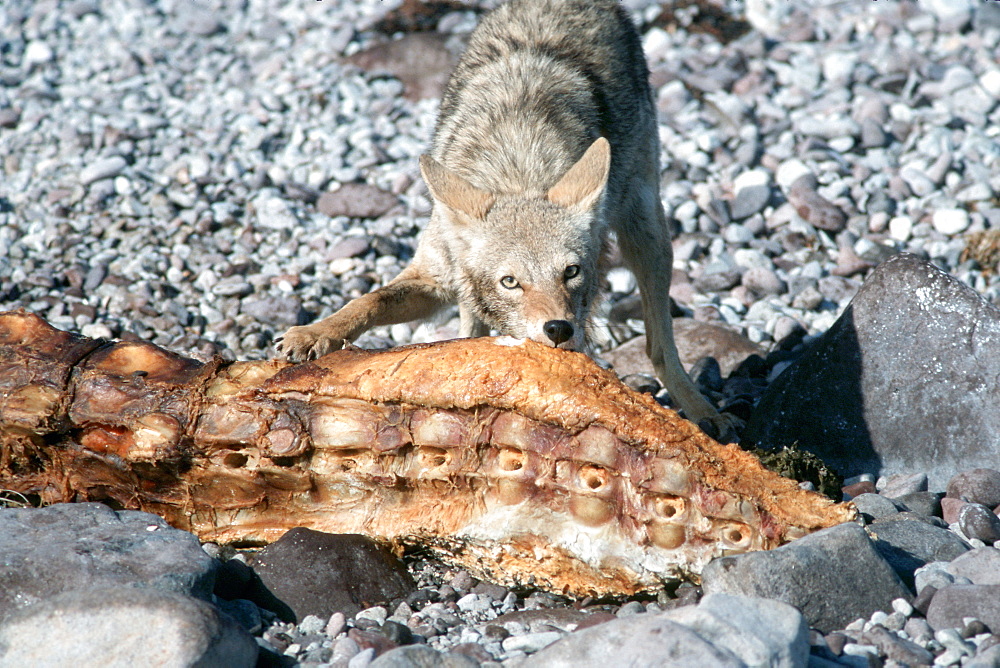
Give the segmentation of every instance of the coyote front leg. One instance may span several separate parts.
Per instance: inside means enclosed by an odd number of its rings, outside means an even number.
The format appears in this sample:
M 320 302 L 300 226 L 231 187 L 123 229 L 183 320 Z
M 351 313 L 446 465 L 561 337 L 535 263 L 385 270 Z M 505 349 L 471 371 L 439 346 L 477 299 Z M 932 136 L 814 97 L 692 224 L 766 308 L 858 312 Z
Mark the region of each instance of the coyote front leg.
M 645 197 L 639 193 L 631 210 L 635 214 L 621 225 L 626 229 L 619 229 L 619 244 L 626 263 L 636 276 L 641 296 L 646 330 L 647 353 L 659 378 L 669 392 L 671 398 L 684 412 L 687 418 L 698 425 L 710 435 L 724 442 L 735 439 L 738 423 L 734 417 L 719 413 L 700 392 L 682 366 L 674 339 L 670 307 L 669 288 L 672 269 L 672 247 L 666 217 L 658 196 L 648 191 Z
M 440 284 L 433 278 L 411 266 L 383 287 L 350 302 L 336 313 L 316 323 L 291 328 L 278 341 L 278 353 L 294 362 L 317 358 L 342 347 L 373 327 L 407 322 L 429 317 L 450 302 Z

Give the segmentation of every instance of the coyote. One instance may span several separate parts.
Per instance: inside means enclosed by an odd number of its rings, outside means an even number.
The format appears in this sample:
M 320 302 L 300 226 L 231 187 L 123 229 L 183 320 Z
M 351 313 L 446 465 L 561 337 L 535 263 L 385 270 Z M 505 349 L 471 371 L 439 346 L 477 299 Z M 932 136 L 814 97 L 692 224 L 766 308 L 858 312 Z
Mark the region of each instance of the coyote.
M 427 318 L 446 305 L 458 304 L 462 337 L 499 333 L 575 350 L 585 349 L 588 314 L 597 294 L 609 230 L 614 230 L 623 257 L 639 283 L 646 326 L 647 352 L 662 383 L 690 419 L 718 438 L 732 435 L 731 417 L 719 414 L 697 389 L 680 364 L 673 338 L 668 291 L 673 262 L 670 233 L 659 195 L 659 141 L 648 69 L 637 30 L 617 0 L 513 0 L 489 13 L 476 28 L 444 91 L 431 151 L 420 158 L 420 170 L 432 198 L 432 214 L 411 263 L 392 281 L 319 322 L 290 329 L 278 343 L 278 352 L 295 361 L 317 357 L 341 347 L 372 327 Z

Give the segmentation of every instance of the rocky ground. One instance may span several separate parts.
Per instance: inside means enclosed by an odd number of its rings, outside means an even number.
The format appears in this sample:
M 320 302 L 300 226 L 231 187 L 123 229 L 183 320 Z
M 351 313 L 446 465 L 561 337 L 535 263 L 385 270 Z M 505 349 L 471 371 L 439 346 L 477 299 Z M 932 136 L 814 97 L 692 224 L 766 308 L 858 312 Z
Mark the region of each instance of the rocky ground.
M 0 14 L 0 311 L 24 306 L 64 329 L 95 336 L 144 339 L 198 357 L 262 358 L 287 327 L 321 317 L 393 277 L 410 257 L 430 206 L 416 164 L 431 134 L 442 81 L 484 4 L 449 2 L 181 2 L 6 0 Z M 699 363 L 694 373 L 720 405 L 746 419 L 775 378 L 836 322 L 873 268 L 901 250 L 925 259 L 969 286 L 967 329 L 987 338 L 971 352 L 987 379 L 997 363 L 994 304 L 1000 304 L 1000 3 L 957 0 L 878 2 L 629 2 L 641 27 L 660 114 L 664 202 L 677 224 L 673 294 L 683 315 L 679 345 L 690 363 L 710 352 L 721 364 Z M 480 662 L 573 661 L 573 642 L 585 644 L 596 658 L 626 637 L 654 663 L 657 649 L 640 641 L 669 627 L 683 648 L 702 647 L 701 661 L 758 663 L 759 656 L 859 665 L 936 663 L 996 665 L 997 595 L 993 473 L 976 473 L 987 492 L 946 489 L 961 466 L 920 479 L 929 469 L 900 465 L 873 490 L 885 454 L 877 445 L 849 493 L 882 491 L 866 500 L 870 536 L 843 531 L 823 535 L 824 550 L 872 551 L 890 566 L 879 601 L 828 598 L 844 615 L 829 617 L 754 598 L 720 604 L 718 595 L 769 596 L 765 589 L 737 590 L 719 573 L 706 575 L 706 600 L 673 618 L 651 615 L 592 627 L 536 655 L 591 613 L 622 618 L 697 600 L 698 591 L 686 588 L 652 601 L 580 604 L 528 592 L 507 592 L 433 564 L 411 563 L 415 592 L 342 618 L 330 611 L 283 622 L 260 601 L 224 606 L 266 651 L 295 662 L 364 665 L 391 646 L 415 638 Z M 602 350 L 621 352 L 642 330 L 634 315 L 634 278 L 619 267 L 594 332 Z M 358 342 L 365 346 L 395 345 L 455 335 L 454 313 L 435 323 L 378 329 Z M 170 590 L 188 606 L 179 619 L 218 619 L 217 606 L 193 607 L 188 600 L 249 601 L 247 591 L 203 590 Z M 804 591 L 823 586 L 823 572 L 852 573 L 845 561 L 816 565 L 814 551 L 794 543 L 774 560 L 801 560 L 814 574 Z M 742 620 L 775 619 L 759 646 L 726 638 L 725 608 Z M 976 602 L 949 616 L 930 611 L 955 601 Z M 944 397 L 919 394 L 925 405 L 950 405 Z M 968 465 L 999 468 L 998 458 Z M 452 652 L 440 660 L 469 663 Z

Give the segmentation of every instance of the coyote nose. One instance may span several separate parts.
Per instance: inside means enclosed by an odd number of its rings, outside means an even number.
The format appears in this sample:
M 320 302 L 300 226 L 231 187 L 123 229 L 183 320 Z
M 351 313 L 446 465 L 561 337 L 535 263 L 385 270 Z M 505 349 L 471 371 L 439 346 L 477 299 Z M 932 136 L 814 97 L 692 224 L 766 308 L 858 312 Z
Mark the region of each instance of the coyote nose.
M 557 346 L 571 338 L 574 332 L 572 324 L 565 320 L 549 320 L 543 326 L 543 331 L 553 342 Z

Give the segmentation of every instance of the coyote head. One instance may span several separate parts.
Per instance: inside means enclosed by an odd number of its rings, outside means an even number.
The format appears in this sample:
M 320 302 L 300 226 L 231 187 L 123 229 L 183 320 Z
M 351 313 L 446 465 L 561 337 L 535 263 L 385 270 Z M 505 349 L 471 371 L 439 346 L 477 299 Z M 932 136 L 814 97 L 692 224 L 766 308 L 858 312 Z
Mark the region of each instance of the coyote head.
M 581 349 L 585 343 L 587 319 L 600 282 L 599 269 L 606 227 L 603 202 L 610 166 L 610 146 L 607 140 L 599 137 L 575 164 L 550 187 L 533 192 L 493 193 L 479 188 L 427 155 L 421 157 L 420 168 L 434 200 L 434 216 L 439 216 L 446 239 L 441 240 L 450 255 L 446 260 L 453 270 L 459 303 L 479 320 L 499 333 L 572 349 Z

